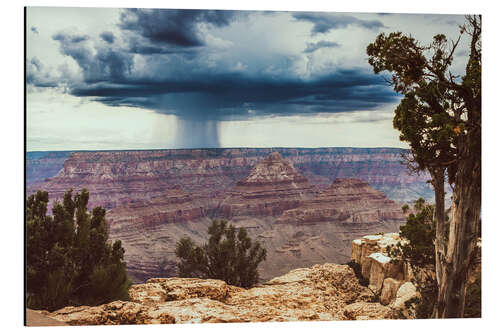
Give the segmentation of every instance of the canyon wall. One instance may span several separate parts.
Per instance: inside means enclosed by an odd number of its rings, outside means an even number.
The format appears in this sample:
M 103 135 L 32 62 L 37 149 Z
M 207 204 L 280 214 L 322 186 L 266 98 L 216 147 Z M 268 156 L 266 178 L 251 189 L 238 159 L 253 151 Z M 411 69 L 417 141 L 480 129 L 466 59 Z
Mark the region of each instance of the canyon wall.
M 250 175 L 225 192 L 220 198 L 189 194 L 178 187 L 169 190 L 163 195 L 150 200 L 137 201 L 108 210 L 107 218 L 111 238 L 122 240 L 129 274 L 135 282 L 143 282 L 149 278 L 157 276 L 176 276 L 175 244 L 183 237 L 189 237 L 200 245 L 208 240 L 207 230 L 213 218 L 226 218 L 237 228 L 245 227 L 252 238 L 260 241 L 267 251 L 267 260 L 258 267 L 261 279 L 268 279 L 298 267 L 304 267 L 327 262 L 345 263 L 349 261 L 350 241 L 368 233 L 396 231 L 405 220 L 399 205 L 365 182 L 357 179 L 339 179 L 319 193 L 290 161 L 282 157 L 277 151 L 260 160 L 252 169 Z
M 401 149 L 385 149 L 323 148 L 315 149 L 241 149 L 160 150 L 153 151 L 73 152 L 64 163 L 56 175 L 27 187 L 28 194 L 36 189 L 48 190 L 52 200 L 60 198 L 67 189 L 87 188 L 90 193 L 89 208 L 100 205 L 107 209 L 107 220 L 111 239 L 120 239 L 123 243 L 128 272 L 134 282 L 143 282 L 152 277 L 176 276 L 175 244 L 182 237 L 190 237 L 198 244 L 206 243 L 208 226 L 214 218 L 227 218 L 238 228 L 245 227 L 252 238 L 260 241 L 267 250 L 267 260 L 258 268 L 262 279 L 268 279 L 298 267 L 305 267 L 326 262 L 344 263 L 349 261 L 351 240 L 360 236 L 380 232 L 396 232 L 406 219 L 399 208 L 406 197 L 400 195 L 399 188 L 404 188 L 407 196 L 415 188 L 426 185 L 424 176 L 408 176 L 400 160 Z M 43 173 L 53 172 L 64 156 L 39 155 L 38 165 L 44 165 Z M 398 204 L 376 187 L 391 188 Z
M 400 202 L 408 202 L 421 196 L 432 201 L 433 195 L 432 188 L 426 182 L 429 178 L 427 174 L 409 175 L 402 161 L 401 154 L 406 150 L 393 148 L 222 148 L 218 149 L 192 149 L 133 151 L 65 152 L 40 153 L 32 152 L 27 153 L 27 194 L 33 193 L 37 189 L 48 190 L 52 199 L 61 197 L 68 188 L 72 187 L 76 190 L 86 187 L 91 193 L 89 207 L 100 205 L 106 208 L 112 208 L 126 203 L 132 200 L 148 200 L 156 196 L 162 195 L 165 190 L 175 185 L 181 186 L 185 191 L 208 197 L 217 197 L 236 185 L 238 181 L 246 178 L 258 161 L 274 152 L 278 152 L 289 161 L 318 189 L 325 189 L 335 178 L 356 178 L 366 181 L 373 187 L 384 192 L 390 199 Z
M 26 155 L 26 182 L 27 186 L 32 186 L 44 182 L 48 178 L 55 176 L 61 169 L 65 161 L 69 158 L 70 152 L 60 151 L 55 151 L 51 152 L 28 152 Z

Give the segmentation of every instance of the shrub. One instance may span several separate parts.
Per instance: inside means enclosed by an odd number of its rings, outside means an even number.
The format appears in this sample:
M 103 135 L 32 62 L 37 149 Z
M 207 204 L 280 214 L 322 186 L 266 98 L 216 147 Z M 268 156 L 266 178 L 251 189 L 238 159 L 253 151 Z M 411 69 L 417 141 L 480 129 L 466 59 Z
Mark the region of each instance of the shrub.
M 256 241 L 252 241 L 245 228 L 240 228 L 237 233 L 235 227 L 224 220 L 214 220 L 212 224 L 208 229 L 209 238 L 208 243 L 201 246 L 196 245 L 190 238 L 182 238 L 177 242 L 175 252 L 180 261 L 178 265 L 179 276 L 184 277 L 210 278 L 223 280 L 228 284 L 242 287 L 249 288 L 256 284 L 259 280 L 258 265 L 266 259 L 266 250 Z

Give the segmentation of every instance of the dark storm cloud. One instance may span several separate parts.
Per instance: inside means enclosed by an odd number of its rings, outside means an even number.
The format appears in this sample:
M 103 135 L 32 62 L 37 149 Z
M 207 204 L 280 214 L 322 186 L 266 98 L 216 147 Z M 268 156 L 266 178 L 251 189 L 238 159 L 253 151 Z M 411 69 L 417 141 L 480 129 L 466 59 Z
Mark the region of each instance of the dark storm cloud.
M 112 32 L 104 31 L 106 32 L 102 32 L 100 35 L 101 38 L 108 43 L 111 44 L 114 42 L 115 38 L 114 34 Z
M 207 49 L 195 47 L 205 45 L 200 30 L 200 24 L 222 27 L 229 25 L 236 16 L 234 11 L 169 10 L 131 9 L 122 12 L 120 24 L 125 42 L 121 47 L 108 41 L 114 39 L 114 34 L 104 32 L 99 35 L 109 44 L 92 43 L 88 35 L 58 31 L 53 37 L 59 44 L 60 52 L 75 60 L 83 75 L 83 81 L 67 81 L 65 86 L 72 95 L 91 98 L 109 106 L 130 106 L 151 109 L 161 113 L 174 114 L 183 119 L 204 121 L 230 119 L 246 119 L 259 115 L 266 116 L 304 114 L 313 114 L 323 112 L 344 112 L 374 109 L 384 104 L 396 101 L 399 97 L 388 87 L 383 79 L 367 70 L 340 68 L 311 76 L 307 79 L 299 77 L 292 69 L 293 63 L 286 57 L 271 57 L 269 61 L 262 65 L 256 61 L 236 72 L 230 69 L 228 62 L 216 67 L 207 66 L 204 62 Z M 292 13 L 299 20 L 315 20 L 313 31 L 320 32 L 353 24 L 372 29 L 381 26 L 381 22 L 361 20 L 350 16 L 315 13 Z M 43 80 L 43 71 L 38 61 L 32 60 L 29 79 L 32 85 L 57 84 L 57 81 Z M 304 52 L 310 53 L 321 48 L 339 47 L 339 43 L 324 41 L 308 43 Z M 137 52 L 143 56 L 145 64 L 135 69 L 134 56 Z M 238 13 L 242 18 L 249 13 Z M 265 71 L 270 67 L 275 69 L 271 72 Z
M 340 47 L 340 44 L 336 43 L 337 42 L 323 41 L 324 40 L 314 43 L 307 43 L 307 46 L 305 50 L 303 51 L 306 53 L 311 53 L 319 49 L 324 48 L 333 48 Z
M 32 32 L 36 34 L 39 34 L 39 32 L 37 28 L 38 27 L 32 26 L 31 29 Z
M 179 47 L 196 47 L 206 45 L 198 29 L 200 23 L 204 23 L 218 27 L 228 26 L 238 13 L 237 11 L 221 10 L 174 10 L 152 9 L 128 9 L 121 14 L 119 26 L 123 29 L 135 32 L 150 42 L 158 44 L 167 44 Z
M 247 118 L 257 115 L 280 115 L 307 114 L 325 112 L 343 112 L 375 108 L 383 104 L 396 101 L 398 97 L 380 78 L 370 74 L 352 70 L 340 70 L 334 73 L 310 80 L 304 80 L 295 78 L 279 79 L 264 76 L 254 77 L 243 74 L 204 74 L 185 80 L 176 80 L 166 79 L 160 82 L 154 81 L 131 80 L 118 85 L 104 82 L 88 85 L 75 86 L 71 91 L 75 96 L 90 96 L 105 104 L 113 106 L 137 106 L 186 117 L 203 117 L 212 119 Z
M 325 33 L 333 29 L 338 29 L 345 28 L 351 25 L 353 25 L 372 30 L 377 30 L 385 27 L 381 21 L 377 20 L 364 20 L 351 16 L 326 13 L 299 12 L 292 15 L 296 20 L 309 22 L 313 24 L 312 34 L 314 35 L 318 33 Z

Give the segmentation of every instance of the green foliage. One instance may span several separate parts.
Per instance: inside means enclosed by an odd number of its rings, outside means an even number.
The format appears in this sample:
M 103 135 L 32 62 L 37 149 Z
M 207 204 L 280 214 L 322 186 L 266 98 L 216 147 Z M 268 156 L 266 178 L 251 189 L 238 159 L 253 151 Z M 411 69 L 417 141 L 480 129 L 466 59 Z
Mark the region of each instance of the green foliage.
M 435 269 L 435 250 L 434 246 L 435 234 L 434 206 L 426 203 L 424 199 L 420 198 L 414 202 L 413 208 L 413 212 L 408 215 L 406 224 L 400 227 L 400 237 L 404 240 L 399 242 L 396 246 L 389 247 L 388 252 L 391 257 L 397 260 L 403 260 L 408 263 L 419 278 L 419 279 L 412 282 L 415 284 L 420 295 L 420 298 L 414 298 L 407 301 L 406 306 L 408 307 L 415 306 L 416 318 L 428 318 L 432 315 L 434 304 L 437 298 L 438 287 L 435 279 L 433 273 Z M 407 213 L 410 207 L 406 204 L 402 210 Z
M 47 208 L 49 197 L 47 192 L 39 191 L 27 198 L 26 223 L 27 304 L 29 308 L 53 310 L 69 305 L 95 305 L 118 299 L 127 299 L 131 283 L 127 276 L 123 259 L 124 252 L 120 241 L 109 242 L 105 219 L 105 210 L 101 207 L 96 207 L 90 212 L 86 211 L 90 192 L 84 190 L 72 196 L 72 189 L 66 192 L 61 203 L 55 201 L 52 211 L 52 216 L 47 215 Z
M 418 280 L 411 281 L 415 284 L 420 295 L 420 298 L 414 298 L 407 301 L 407 308 L 414 304 L 417 318 L 430 318 L 433 312 L 435 303 L 437 301 L 438 291 L 437 281 L 435 279 L 435 249 L 434 245 L 435 237 L 435 233 L 434 206 L 426 203 L 424 199 L 420 198 L 414 202 L 413 211 L 407 218 L 406 224 L 400 227 L 400 237 L 403 239 L 396 245 L 388 248 L 388 255 L 395 260 L 403 260 L 408 263 L 419 278 Z M 481 310 L 480 306 L 481 302 L 481 285 L 480 279 L 470 286 L 467 292 L 465 313 L 471 317 L 480 317 Z M 409 207 L 403 207 L 403 210 L 409 211 Z
M 374 43 L 369 44 L 366 50 L 375 73 L 386 71 L 392 73 L 391 79 L 394 90 L 404 95 L 395 112 L 393 123 L 394 128 L 400 131 L 400 140 L 407 142 L 411 148 L 411 167 L 417 170 L 423 170 L 438 166 L 447 167 L 452 181 L 455 172 L 453 168 L 456 155 L 457 138 L 462 132 L 465 123 L 458 112 L 454 112 L 453 106 L 459 102 L 459 98 L 454 90 L 442 82 L 450 67 L 454 52 L 448 50 L 448 41 L 444 35 L 436 35 L 432 43 L 427 46 L 422 46 L 415 39 L 400 32 L 395 32 L 388 35 L 383 33 L 378 36 Z M 427 53 L 432 56 L 426 57 Z
M 435 231 L 435 221 L 433 220 L 434 210 L 434 206 L 425 203 L 424 199 L 420 198 L 414 202 L 414 209 L 415 213 L 411 213 L 407 218 L 406 224 L 400 227 L 400 235 L 405 241 L 401 242 L 395 247 L 390 248 L 389 253 L 392 257 L 399 258 L 407 262 L 415 268 L 431 265 L 435 264 L 435 251 L 434 247 Z M 408 210 L 408 207 L 403 207 L 403 210 Z
M 190 238 L 183 238 L 177 242 L 175 252 L 180 261 L 178 265 L 179 275 L 182 277 L 189 277 L 210 278 L 224 280 L 227 284 L 248 288 L 258 283 L 259 277 L 257 269 L 259 264 L 266 259 L 266 250 L 262 248 L 259 242 L 253 241 L 249 237 L 245 228 L 240 228 L 237 233 L 235 227 L 224 220 L 214 220 L 208 230 L 209 238 L 208 243 L 201 246 L 196 245 Z

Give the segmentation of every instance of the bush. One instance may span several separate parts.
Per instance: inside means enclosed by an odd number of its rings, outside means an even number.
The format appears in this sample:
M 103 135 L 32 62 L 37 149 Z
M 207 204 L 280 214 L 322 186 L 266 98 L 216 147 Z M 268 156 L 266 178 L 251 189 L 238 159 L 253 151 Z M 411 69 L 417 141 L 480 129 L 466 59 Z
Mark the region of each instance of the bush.
M 180 261 L 178 265 L 179 277 L 191 277 L 220 279 L 231 285 L 249 288 L 256 284 L 259 280 L 258 265 L 266 259 L 266 250 L 262 248 L 259 242 L 255 242 L 249 237 L 245 228 L 240 228 L 237 233 L 235 227 L 224 220 L 219 221 L 214 220 L 208 230 L 209 238 L 208 243 L 201 246 L 196 245 L 189 237 L 183 238 L 177 242 L 175 252 Z
M 28 197 L 26 208 L 26 242 L 27 306 L 33 309 L 46 309 L 50 311 L 69 305 L 95 305 L 119 299 L 127 299 L 131 283 L 127 276 L 123 259 L 124 250 L 120 241 L 110 243 L 106 226 L 105 211 L 102 207 L 95 207 L 91 213 L 87 211 L 89 192 L 84 189 L 72 197 L 72 190 L 66 191 L 62 203 L 55 202 L 52 211 L 52 216 L 47 216 L 48 192 L 40 191 Z

